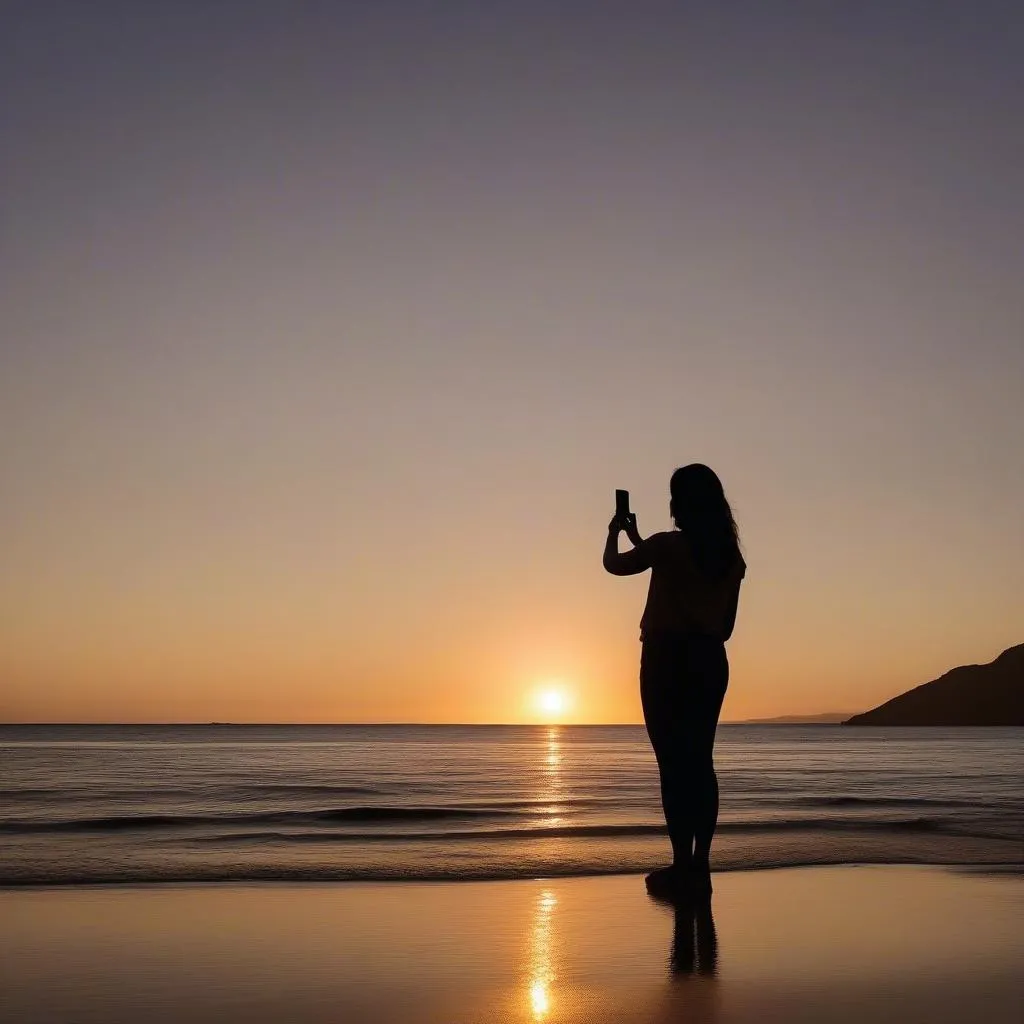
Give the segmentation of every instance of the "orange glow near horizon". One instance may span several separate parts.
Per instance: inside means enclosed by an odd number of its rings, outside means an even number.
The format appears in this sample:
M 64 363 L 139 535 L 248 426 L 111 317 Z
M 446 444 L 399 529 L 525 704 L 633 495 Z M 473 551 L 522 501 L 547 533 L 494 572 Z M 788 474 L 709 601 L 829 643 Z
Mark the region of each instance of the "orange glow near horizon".
M 451 652 L 416 661 L 414 652 L 387 651 L 395 660 L 329 648 L 303 648 L 301 656 L 269 651 L 257 661 L 258 637 L 252 646 L 191 652 L 160 643 L 154 657 L 138 649 L 140 635 L 111 634 L 106 652 L 83 650 L 76 660 L 70 634 L 65 634 L 66 653 L 60 651 L 55 634 L 48 656 L 15 657 L 10 649 L 0 655 L 0 677 L 9 682 L 0 693 L 0 722 L 154 722 L 315 723 L 376 722 L 569 724 L 642 723 L 637 676 L 639 647 L 627 640 L 595 645 L 594 653 L 564 660 L 573 670 L 573 692 L 547 684 L 524 691 L 518 666 L 502 660 L 501 645 L 464 652 L 466 661 Z M 930 648 L 920 650 L 890 633 L 868 648 L 854 650 L 839 636 L 787 653 L 779 637 L 771 638 L 753 622 L 730 646 L 731 678 L 722 721 L 788 714 L 862 710 L 941 674 L 956 664 L 991 660 L 999 648 L 975 654 L 969 644 L 938 636 Z

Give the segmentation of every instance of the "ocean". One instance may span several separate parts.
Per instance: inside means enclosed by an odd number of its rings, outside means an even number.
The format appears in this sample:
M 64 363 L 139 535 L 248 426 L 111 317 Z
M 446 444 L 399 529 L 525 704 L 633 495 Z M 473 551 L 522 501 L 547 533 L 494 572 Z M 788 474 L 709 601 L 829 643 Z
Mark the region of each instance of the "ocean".
M 0 885 L 272 880 L 498 879 L 644 871 L 667 861 L 668 846 L 661 817 L 655 764 L 642 726 L 217 726 L 0 726 Z M 723 725 L 715 749 L 723 803 L 712 863 L 719 870 L 810 864 L 876 862 L 1024 866 L 1024 729 L 921 729 Z

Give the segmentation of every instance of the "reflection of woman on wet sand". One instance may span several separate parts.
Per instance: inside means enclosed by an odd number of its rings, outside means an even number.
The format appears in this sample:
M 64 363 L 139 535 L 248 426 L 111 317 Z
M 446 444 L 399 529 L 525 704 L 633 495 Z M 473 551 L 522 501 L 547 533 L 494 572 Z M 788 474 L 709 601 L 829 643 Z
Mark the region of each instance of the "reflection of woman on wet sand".
M 709 855 L 718 815 L 718 787 L 713 761 L 715 732 L 730 673 L 725 648 L 735 623 L 740 586 L 747 567 L 740 552 L 735 521 L 718 477 L 707 465 L 691 464 L 675 471 L 670 482 L 670 512 L 677 529 L 641 539 L 634 514 L 616 515 L 611 521 L 604 553 L 604 568 L 615 575 L 631 575 L 650 569 L 652 574 L 641 626 L 641 695 L 646 726 L 659 767 L 662 801 L 673 854 L 673 863 L 648 875 L 648 888 L 653 894 L 705 897 L 711 893 Z M 618 553 L 618 534 L 624 531 L 634 547 L 625 553 Z
M 671 972 L 679 977 L 695 974 L 706 977 L 715 977 L 718 967 L 718 950 L 717 935 L 710 903 L 701 900 L 695 904 L 689 901 L 676 903 L 674 910 L 674 923 L 673 940 L 669 964 Z

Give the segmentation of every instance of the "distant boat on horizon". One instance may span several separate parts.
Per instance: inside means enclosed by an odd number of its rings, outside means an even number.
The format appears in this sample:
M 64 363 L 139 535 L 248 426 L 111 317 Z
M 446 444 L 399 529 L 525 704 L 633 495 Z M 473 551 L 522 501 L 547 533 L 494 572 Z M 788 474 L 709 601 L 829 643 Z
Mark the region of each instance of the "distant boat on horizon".
M 859 726 L 1024 726 L 1024 643 L 1007 649 L 989 664 L 957 666 L 936 679 L 916 687 L 866 712 L 851 717 L 843 724 Z

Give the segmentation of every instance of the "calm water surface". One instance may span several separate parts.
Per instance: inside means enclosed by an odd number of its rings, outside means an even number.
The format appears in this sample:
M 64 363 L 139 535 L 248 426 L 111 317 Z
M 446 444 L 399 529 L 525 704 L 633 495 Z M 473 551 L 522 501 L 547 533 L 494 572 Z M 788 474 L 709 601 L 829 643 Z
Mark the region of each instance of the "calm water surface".
M 154 727 L 0 727 L 0 885 L 169 880 L 485 878 L 611 873 L 646 870 L 667 858 L 653 757 L 641 727 Z M 831 726 L 722 726 L 717 751 L 723 810 L 713 858 L 719 869 L 814 863 L 881 862 L 1024 864 L 1024 729 L 854 729 Z

